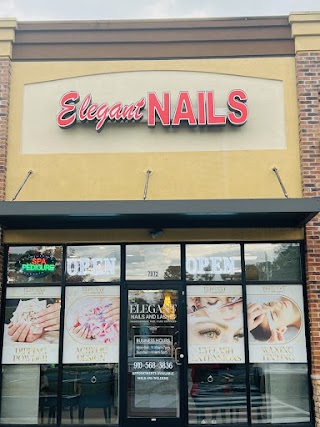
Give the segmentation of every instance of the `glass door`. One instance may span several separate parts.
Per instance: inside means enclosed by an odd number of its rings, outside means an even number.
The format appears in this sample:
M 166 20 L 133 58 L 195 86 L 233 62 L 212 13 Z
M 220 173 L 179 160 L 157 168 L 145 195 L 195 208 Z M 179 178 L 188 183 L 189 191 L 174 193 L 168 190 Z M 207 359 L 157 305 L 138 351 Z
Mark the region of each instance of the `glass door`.
M 182 418 L 181 395 L 183 377 L 182 370 L 185 365 L 184 352 L 184 335 L 181 328 L 182 318 L 182 290 L 172 285 L 165 288 L 155 285 L 147 288 L 129 287 L 127 297 L 127 313 L 128 317 L 127 336 L 126 379 L 127 383 L 125 388 L 127 404 L 126 413 L 128 425 L 140 425 L 153 423 L 158 426 L 169 425 L 179 426 Z

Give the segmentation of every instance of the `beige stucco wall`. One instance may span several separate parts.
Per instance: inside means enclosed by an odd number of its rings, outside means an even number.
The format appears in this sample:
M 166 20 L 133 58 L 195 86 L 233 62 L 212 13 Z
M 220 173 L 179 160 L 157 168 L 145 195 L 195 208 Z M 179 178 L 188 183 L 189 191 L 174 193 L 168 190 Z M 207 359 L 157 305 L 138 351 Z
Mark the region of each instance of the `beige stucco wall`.
M 277 167 L 290 197 L 301 197 L 298 139 L 298 128 L 295 83 L 295 69 L 294 58 L 247 58 L 241 59 L 161 61 L 83 62 L 20 62 L 12 64 L 11 111 L 9 129 L 8 167 L 6 200 L 11 199 L 29 170 L 34 172 L 19 195 L 18 200 L 81 200 L 142 199 L 145 181 L 145 174 L 148 169 L 152 170 L 149 186 L 148 199 L 272 198 L 282 198 L 283 194 L 272 168 Z M 192 71 L 268 79 L 273 83 L 281 84 L 284 100 L 284 143 L 275 149 L 250 149 L 221 151 L 163 152 L 133 152 L 37 154 L 22 154 L 22 132 L 25 85 L 57 80 L 110 73 L 148 70 L 163 70 Z M 44 99 L 34 104 L 25 104 L 25 108 L 41 108 L 41 102 L 54 102 L 59 107 L 59 100 Z M 261 135 L 274 125 L 267 120 L 261 127 Z M 260 95 L 262 99 L 268 94 L 266 88 Z M 35 141 L 41 148 L 42 140 Z M 203 90 L 215 90 L 212 86 Z M 251 109 L 255 107 L 247 100 Z M 109 129 L 103 129 L 100 136 Z M 274 141 L 270 141 L 270 146 L 274 146 Z
M 40 242 L 53 243 L 83 243 L 106 242 L 137 242 L 156 243 L 150 235 L 150 229 L 99 229 L 85 230 L 8 230 L 4 232 L 4 243 L 24 244 Z M 260 241 L 303 240 L 304 236 L 303 229 L 299 228 L 253 228 L 229 229 L 225 228 L 195 229 L 168 229 L 163 230 L 165 232 L 157 237 L 156 242 L 197 241 L 242 241 L 244 240 L 253 242 Z

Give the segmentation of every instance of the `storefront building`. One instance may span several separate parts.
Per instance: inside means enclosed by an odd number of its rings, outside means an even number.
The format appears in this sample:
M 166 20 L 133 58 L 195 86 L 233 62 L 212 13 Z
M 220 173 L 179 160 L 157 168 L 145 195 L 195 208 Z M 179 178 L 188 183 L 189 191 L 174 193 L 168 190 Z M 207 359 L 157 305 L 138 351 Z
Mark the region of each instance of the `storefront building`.
M 30 22 L 0 21 L 0 224 L 2 228 L 3 268 L 1 324 L 1 346 L 0 423 L 6 425 L 66 425 L 175 426 L 203 424 L 282 425 L 314 426 L 318 424 L 320 386 L 319 277 L 320 237 L 319 161 L 320 13 L 300 13 L 286 17 L 160 21 Z

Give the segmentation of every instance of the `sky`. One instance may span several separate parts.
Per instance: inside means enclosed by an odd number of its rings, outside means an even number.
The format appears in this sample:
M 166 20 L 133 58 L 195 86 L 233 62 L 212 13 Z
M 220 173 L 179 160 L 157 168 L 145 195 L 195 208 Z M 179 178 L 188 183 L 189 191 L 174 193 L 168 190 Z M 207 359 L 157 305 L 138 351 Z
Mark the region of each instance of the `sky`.
M 0 0 L 0 18 L 11 17 L 21 21 L 50 20 L 104 20 L 182 18 L 200 18 L 209 17 L 213 18 L 224 17 L 237 17 L 287 15 L 291 12 L 298 11 L 320 11 L 320 0 L 199 0 Z

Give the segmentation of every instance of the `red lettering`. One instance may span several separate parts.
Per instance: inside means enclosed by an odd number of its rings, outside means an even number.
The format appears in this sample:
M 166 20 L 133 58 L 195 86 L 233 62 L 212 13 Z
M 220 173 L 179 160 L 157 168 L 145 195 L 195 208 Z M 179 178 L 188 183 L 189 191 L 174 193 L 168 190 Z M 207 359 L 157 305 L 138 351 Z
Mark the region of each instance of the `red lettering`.
M 92 94 L 88 94 L 84 99 L 81 104 L 78 115 L 81 122 L 85 122 L 86 120 L 86 116 L 87 110 L 90 105 L 92 100 L 91 95 Z
M 231 91 L 227 99 L 227 104 L 230 111 L 228 114 L 216 114 L 215 107 L 215 97 L 213 91 L 201 91 L 197 92 L 197 116 L 195 114 L 190 95 L 188 91 L 180 91 L 172 121 L 172 126 L 179 126 L 182 121 L 186 121 L 190 126 L 200 125 L 199 126 L 209 125 L 216 126 L 226 125 L 228 119 L 231 125 L 240 126 L 247 122 L 248 114 L 248 109 L 246 104 L 247 96 L 243 90 L 237 89 Z M 92 97 L 90 93 L 84 98 L 77 114 L 76 105 L 79 101 L 79 94 L 75 91 L 70 91 L 63 96 L 60 101 L 61 110 L 57 116 L 57 122 L 60 127 L 67 128 L 76 122 L 77 116 L 81 122 L 96 122 L 96 130 L 100 131 L 108 120 L 121 121 L 141 120 L 143 116 L 143 109 L 146 104 L 146 98 L 142 98 L 136 102 L 125 106 L 121 102 L 117 102 L 110 106 L 106 103 L 100 105 L 96 103 L 92 103 Z M 156 115 L 163 126 L 170 126 L 171 120 L 170 92 L 164 92 L 162 96 L 162 102 L 153 91 L 148 94 L 148 126 L 156 126 Z
M 176 126 L 180 124 L 181 120 L 185 120 L 188 121 L 189 125 L 196 125 L 197 123 L 196 119 L 193 112 L 193 109 L 190 97 L 188 92 L 180 92 L 176 109 L 174 115 L 172 123 L 172 125 Z
M 133 117 L 135 121 L 136 119 L 137 121 L 142 119 L 143 115 L 142 111 L 145 105 L 145 101 L 146 102 L 145 98 L 141 98 L 140 100 L 135 103 L 135 109 Z
M 122 110 L 120 113 L 119 111 L 118 120 L 122 119 L 125 120 L 132 120 L 134 116 L 134 108 L 135 108 L 134 104 L 129 104 L 131 105 L 124 105 Z
M 216 115 L 215 113 L 214 92 L 210 91 L 211 92 L 207 92 L 207 124 L 210 125 L 214 125 L 218 126 L 225 125 L 226 123 L 226 116 L 224 115 Z
M 120 103 L 115 103 L 110 109 L 109 114 L 109 118 L 112 120 L 117 120 L 118 115 L 119 116 L 122 106 L 122 104 Z
M 96 118 L 96 114 L 98 109 L 98 105 L 94 103 L 89 106 L 86 112 L 86 119 L 89 121 L 94 121 Z
M 205 100 L 205 92 L 203 91 L 200 92 L 199 91 L 197 95 L 198 99 L 198 125 L 206 125 L 206 118 L 205 107 L 206 109 Z
M 156 94 L 153 92 L 148 93 L 148 94 L 148 126 L 155 126 L 156 114 L 157 114 L 163 126 L 170 126 L 170 117 L 171 113 L 170 108 L 170 92 L 163 92 L 163 108 L 158 99 Z
M 80 100 L 78 92 L 74 91 L 70 91 L 63 96 L 60 101 L 60 105 L 62 109 L 57 116 L 57 123 L 60 128 L 67 128 L 73 125 L 76 121 L 76 109 L 75 104 Z
M 248 109 L 246 104 L 247 98 L 246 93 L 242 90 L 232 90 L 228 97 L 228 107 L 231 112 L 228 115 L 228 119 L 231 124 L 237 126 L 241 126 L 246 123 L 248 116 Z
M 98 122 L 96 125 L 96 130 L 99 131 L 102 129 L 105 123 L 108 118 L 109 113 L 109 109 L 108 104 L 104 103 L 100 105 L 96 113 L 96 117 L 98 121 Z

